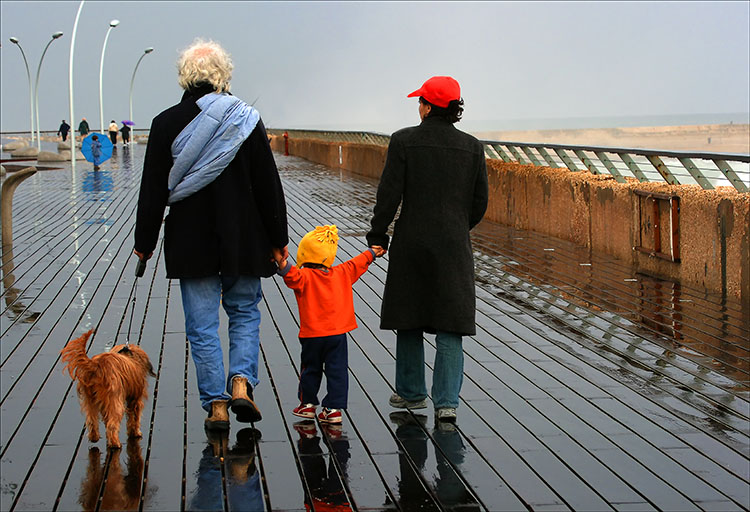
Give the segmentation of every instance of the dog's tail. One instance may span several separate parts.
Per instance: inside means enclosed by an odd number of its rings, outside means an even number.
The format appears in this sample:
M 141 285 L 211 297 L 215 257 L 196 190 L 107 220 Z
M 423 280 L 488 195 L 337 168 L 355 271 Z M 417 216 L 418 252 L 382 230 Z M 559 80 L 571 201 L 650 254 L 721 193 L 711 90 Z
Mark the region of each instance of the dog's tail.
M 63 370 L 67 370 L 74 380 L 81 374 L 86 373 L 94 368 L 91 360 L 86 353 L 86 343 L 95 329 L 91 329 L 80 337 L 70 341 L 61 352 L 62 360 L 66 365 Z

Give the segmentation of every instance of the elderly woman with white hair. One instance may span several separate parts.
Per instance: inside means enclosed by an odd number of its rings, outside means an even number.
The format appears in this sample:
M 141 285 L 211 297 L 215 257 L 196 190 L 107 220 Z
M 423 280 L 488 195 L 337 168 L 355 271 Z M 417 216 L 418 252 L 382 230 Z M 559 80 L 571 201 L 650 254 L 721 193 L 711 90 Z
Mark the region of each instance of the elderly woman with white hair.
M 286 255 L 288 239 L 285 201 L 280 179 L 264 126 L 257 110 L 229 93 L 233 64 L 227 52 L 216 42 L 199 39 L 183 51 L 177 63 L 179 84 L 184 91 L 181 101 L 157 115 L 152 121 L 143 169 L 135 230 L 135 254 L 143 261 L 151 257 L 157 245 L 165 209 L 170 206 L 164 225 L 164 255 L 167 278 L 179 279 L 187 334 L 196 371 L 201 404 L 208 413 L 205 425 L 208 430 L 225 430 L 229 428 L 229 407 L 240 422 L 258 422 L 262 416 L 253 399 L 253 389 L 258 383 L 258 374 L 261 279 L 275 273 L 274 256 Z M 221 344 L 218 332 L 220 303 L 229 317 L 229 370 L 225 372 Z

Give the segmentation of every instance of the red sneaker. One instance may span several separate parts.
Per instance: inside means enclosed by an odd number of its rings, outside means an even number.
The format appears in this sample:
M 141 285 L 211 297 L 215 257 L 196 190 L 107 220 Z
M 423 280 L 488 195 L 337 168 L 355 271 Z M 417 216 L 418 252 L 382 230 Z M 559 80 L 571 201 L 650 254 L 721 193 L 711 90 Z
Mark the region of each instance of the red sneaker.
M 292 413 L 296 416 L 306 418 L 315 418 L 316 412 L 316 406 L 313 404 L 301 404 L 294 409 L 293 409 Z
M 337 409 L 332 409 L 324 408 L 318 416 L 318 420 L 322 423 L 327 423 L 331 424 L 333 423 L 337 424 L 342 422 L 342 414 L 341 410 Z

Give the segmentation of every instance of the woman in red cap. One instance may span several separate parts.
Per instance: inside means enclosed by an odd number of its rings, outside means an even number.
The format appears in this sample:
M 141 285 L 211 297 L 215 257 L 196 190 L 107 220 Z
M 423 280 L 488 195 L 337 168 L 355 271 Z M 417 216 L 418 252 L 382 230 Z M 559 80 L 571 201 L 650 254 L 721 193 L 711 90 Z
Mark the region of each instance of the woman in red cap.
M 488 190 L 484 146 L 474 137 L 455 128 L 463 113 L 459 82 L 448 76 L 434 76 L 407 97 L 419 97 L 420 125 L 398 130 L 391 137 L 367 241 L 373 247 L 389 248 L 388 229 L 399 207 L 402 211 L 394 227 L 381 313 L 381 329 L 397 330 L 396 367 L 396 392 L 389 400 L 392 407 L 414 409 L 426 408 L 427 389 L 425 382 L 423 333 L 435 334 L 437 351 L 433 369 L 432 398 L 437 420 L 455 422 L 463 376 L 462 336 L 475 334 L 475 294 L 473 255 L 469 232 L 482 218 L 487 208 Z

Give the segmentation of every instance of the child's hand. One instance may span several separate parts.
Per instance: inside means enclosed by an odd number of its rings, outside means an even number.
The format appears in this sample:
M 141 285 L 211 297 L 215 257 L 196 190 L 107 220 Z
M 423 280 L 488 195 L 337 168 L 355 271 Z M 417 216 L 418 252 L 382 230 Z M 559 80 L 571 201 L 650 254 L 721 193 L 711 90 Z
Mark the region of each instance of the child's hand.
M 382 257 L 387 252 L 380 246 L 371 246 L 370 248 L 375 252 L 375 256 L 378 257 Z

